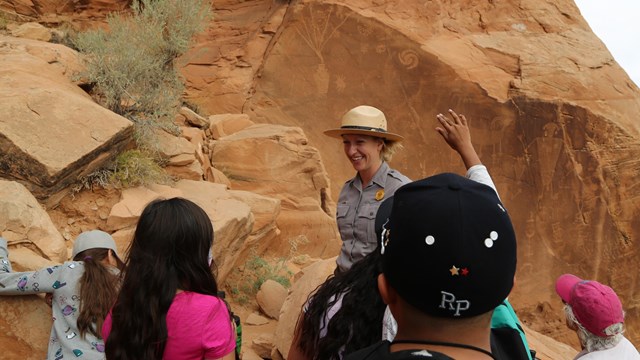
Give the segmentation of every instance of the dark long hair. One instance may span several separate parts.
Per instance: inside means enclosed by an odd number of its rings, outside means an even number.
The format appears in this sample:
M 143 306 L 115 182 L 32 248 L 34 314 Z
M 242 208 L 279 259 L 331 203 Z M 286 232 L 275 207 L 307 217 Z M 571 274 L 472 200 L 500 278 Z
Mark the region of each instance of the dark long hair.
M 320 360 L 336 360 L 341 359 L 340 353 L 343 346 L 345 355 L 380 341 L 382 337 L 382 324 L 384 315 L 385 305 L 380 295 L 377 282 L 378 276 L 382 271 L 382 257 L 381 252 L 382 234 L 390 215 L 393 204 L 393 195 L 384 200 L 378 208 L 374 224 L 374 229 L 377 239 L 377 248 L 360 261 L 353 264 L 349 270 L 342 272 L 338 272 L 323 283 L 310 295 L 306 302 L 308 306 L 296 325 L 296 339 L 297 345 L 307 359 Z M 341 295 L 343 296 L 341 307 L 330 320 L 328 324 L 324 324 L 327 310 L 334 305 Z M 321 338 L 320 334 L 323 323 L 327 330 L 326 335 Z
M 375 251 L 353 265 L 349 270 L 335 274 L 317 288 L 307 301 L 308 307 L 298 322 L 297 326 L 298 346 L 308 359 L 340 359 L 340 352 L 343 345 L 345 355 L 373 344 L 381 340 L 383 318 L 385 307 L 377 287 L 377 278 L 381 271 L 381 256 L 379 250 Z M 320 331 L 328 309 L 336 302 L 340 294 L 344 294 L 341 307 L 329 321 L 326 335 L 321 338 Z
M 91 248 L 78 253 L 73 260 L 84 262 L 84 272 L 80 280 L 80 299 L 79 316 L 77 321 L 77 325 L 81 336 L 84 338 L 87 332 L 92 334 L 98 338 L 102 338 L 101 330 L 104 320 L 107 315 L 109 310 L 116 300 L 118 293 L 119 274 L 102 263 L 107 257 L 111 250 L 102 248 Z M 116 267 L 121 271 L 125 264 L 119 259 L 115 253 L 112 253 L 117 263 Z
M 130 245 L 125 266 L 123 284 L 117 301 L 112 311 L 112 329 L 106 344 L 106 359 L 124 360 L 129 359 L 141 360 L 162 359 L 167 338 L 166 315 L 178 289 L 216 296 L 218 288 L 208 259 L 213 240 L 213 227 L 207 214 L 196 204 L 180 197 L 167 200 L 156 200 L 146 206 L 139 219 L 133 240 Z

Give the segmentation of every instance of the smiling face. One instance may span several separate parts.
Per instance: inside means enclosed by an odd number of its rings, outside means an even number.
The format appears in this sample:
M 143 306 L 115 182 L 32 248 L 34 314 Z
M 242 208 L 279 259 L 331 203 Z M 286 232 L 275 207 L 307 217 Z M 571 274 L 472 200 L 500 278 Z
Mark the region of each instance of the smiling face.
M 373 176 L 382 163 L 381 152 L 383 145 L 383 140 L 380 138 L 364 135 L 347 134 L 342 135 L 345 154 L 350 161 L 355 170 L 359 172 L 362 175 L 368 175 Z

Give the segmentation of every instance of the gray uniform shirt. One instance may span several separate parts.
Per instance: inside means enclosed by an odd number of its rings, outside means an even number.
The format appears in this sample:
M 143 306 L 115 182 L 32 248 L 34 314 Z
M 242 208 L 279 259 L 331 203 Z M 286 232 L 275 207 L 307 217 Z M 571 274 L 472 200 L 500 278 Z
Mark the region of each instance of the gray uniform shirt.
M 341 190 L 338 201 L 336 219 L 342 242 L 341 252 L 337 259 L 337 265 L 341 272 L 348 270 L 352 264 L 360 260 L 377 248 L 375 229 L 375 219 L 378 208 L 383 200 L 393 195 L 399 187 L 412 181 L 399 172 L 390 168 L 384 161 L 368 186 L 364 188 L 358 175 L 346 182 Z
M 80 299 L 79 281 L 84 272 L 84 262 L 70 261 L 63 264 L 32 272 L 13 272 L 8 256 L 7 243 L 5 239 L 0 238 L 0 295 L 25 295 L 41 293 L 53 293 L 52 307 L 53 321 L 48 347 L 47 359 L 52 360 L 75 359 L 104 359 L 104 341 L 87 332 L 84 338 L 80 338 L 80 333 L 77 327 L 77 320 L 79 315 Z

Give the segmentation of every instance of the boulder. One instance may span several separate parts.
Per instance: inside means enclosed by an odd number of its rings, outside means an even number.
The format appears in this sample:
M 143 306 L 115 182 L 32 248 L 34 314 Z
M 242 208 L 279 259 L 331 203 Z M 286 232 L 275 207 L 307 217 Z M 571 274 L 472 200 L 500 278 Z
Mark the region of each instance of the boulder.
M 195 162 L 196 158 L 195 154 L 181 154 L 173 157 L 168 160 L 168 162 L 167 166 L 169 166 L 180 167 L 189 165 Z
M 172 176 L 179 179 L 198 180 L 202 180 L 204 176 L 203 170 L 201 164 L 197 161 L 195 161 L 195 155 L 186 156 L 188 155 L 183 155 L 172 158 L 177 160 L 183 156 L 189 159 L 187 165 L 168 165 L 164 168 L 167 173 Z M 186 160 L 182 159 L 183 163 Z
M 254 338 L 251 344 L 251 349 L 261 358 L 266 359 L 271 358 L 271 353 L 273 346 L 274 335 L 265 333 L 258 336 L 258 337 Z
M 11 35 L 17 37 L 24 38 L 46 42 L 50 41 L 52 37 L 52 32 L 47 28 L 43 26 L 38 23 L 33 22 L 29 22 L 20 25 L 16 28 L 11 31 Z
M 42 256 L 26 247 L 19 247 L 15 248 L 11 247 L 9 257 L 12 263 L 13 271 L 33 271 L 57 265 L 60 262 L 56 262 L 43 258 Z
M 113 235 L 120 252 L 125 250 L 132 238 L 133 228 L 144 208 L 150 201 L 159 198 L 183 197 L 199 205 L 208 214 L 212 221 L 214 229 L 214 239 L 213 252 L 218 271 L 217 276 L 218 281 L 222 284 L 231 270 L 235 265 L 239 255 L 245 248 L 245 243 L 250 234 L 254 222 L 250 207 L 230 194 L 226 186 L 202 181 L 181 180 L 172 187 L 161 185 L 154 185 L 123 190 L 121 200 L 113 206 L 107 222 L 109 230 L 120 230 Z
M 44 199 L 66 188 L 81 176 L 89 174 L 111 160 L 121 151 L 132 143 L 133 126 L 130 121 L 98 105 L 83 91 L 63 75 L 60 67 L 53 66 L 41 57 L 35 56 L 25 50 L 26 46 L 22 46 L 14 41 L 5 42 L 6 37 L 0 37 L 0 115 L 0 166 L 0 176 L 22 182 L 37 198 Z
M 214 167 L 222 170 L 228 177 L 231 182 L 233 189 L 250 191 L 281 200 L 281 211 L 277 220 L 278 226 L 281 230 L 280 241 L 273 244 L 269 251 L 279 254 L 290 254 L 289 240 L 304 234 L 309 240 L 304 244 L 299 244 L 297 250 L 312 256 L 327 256 L 336 254 L 340 246 L 335 220 L 331 209 L 335 207 L 328 193 L 329 181 L 317 150 L 309 145 L 303 132 L 298 128 L 275 125 L 256 124 L 234 134 L 222 138 L 213 143 L 211 159 Z
M 46 67 L 48 71 L 41 73 L 42 76 L 52 76 L 53 80 L 61 79 L 60 85 L 68 83 L 53 74 L 63 75 L 66 79 L 74 83 L 78 83 L 78 76 L 85 68 L 82 62 L 82 56 L 77 52 L 63 45 L 50 43 L 22 38 L 9 37 L 0 35 L 0 44 L 7 56 L 10 53 L 15 55 L 22 54 L 27 54 L 34 58 L 42 60 L 48 64 Z M 29 61 L 34 60 L 26 56 L 19 61 Z M 16 66 L 16 62 L 11 62 L 11 65 L 7 62 L 6 66 Z M 41 66 L 37 62 L 33 62 L 32 66 Z M 78 90 L 75 86 L 69 89 Z
M 186 107 L 180 107 L 179 114 L 185 117 L 185 123 L 189 124 L 198 128 L 209 128 L 209 121 L 192 110 Z
M 182 137 L 172 135 L 162 130 L 153 131 L 157 142 L 156 147 L 162 157 L 167 158 L 170 165 L 172 157 L 177 157 L 183 155 L 188 155 L 193 156 L 193 160 L 195 161 L 195 146 L 186 139 Z
M 137 223 L 139 217 L 146 205 L 157 198 L 164 197 L 169 198 L 182 196 L 182 192 L 174 189 L 168 186 L 160 185 L 154 185 L 150 187 L 139 187 L 126 189 L 121 192 L 121 200 L 112 207 L 106 223 L 108 231 L 114 231 L 133 226 Z
M 47 357 L 47 351 L 52 323 L 51 318 L 51 309 L 42 298 L 35 295 L 27 296 L 4 296 L 0 302 L 0 344 L 3 359 L 26 359 L 30 360 L 43 359 Z
M 245 203 L 234 198 L 227 190 L 226 186 L 203 181 L 181 180 L 176 184 L 176 188 L 182 191 L 183 197 L 194 202 L 204 209 L 212 220 L 214 228 L 214 241 L 213 250 L 214 258 L 217 268 L 217 279 L 222 284 L 236 265 L 240 253 L 245 249 L 247 240 L 251 233 L 255 221 L 250 207 Z
M 249 205 L 254 219 L 254 222 L 250 236 L 246 241 L 243 249 L 239 256 L 239 261 L 243 261 L 249 256 L 252 251 L 259 254 L 264 252 L 267 248 L 274 245 L 277 237 L 281 232 L 277 225 L 277 219 L 281 210 L 281 201 L 278 199 L 240 190 L 230 190 L 229 193 L 231 197 Z
M 116 244 L 117 251 L 120 259 L 124 261 L 128 255 L 127 251 L 130 244 L 133 239 L 135 232 L 135 226 L 131 226 L 131 227 L 120 229 L 115 232 L 111 234 Z
M 0 179 L 0 235 L 6 238 L 9 244 L 25 246 L 36 252 L 38 255 L 57 263 L 67 261 L 67 250 L 64 239 L 58 231 L 47 213 L 30 192 L 24 186 L 17 182 Z M 17 266 L 21 266 L 26 270 L 37 270 L 27 264 L 40 265 L 31 260 L 24 264 L 18 257 L 15 261 Z
M 268 279 L 261 286 L 256 296 L 257 303 L 263 313 L 273 319 L 278 319 L 280 315 L 280 311 L 288 293 L 287 289 L 282 285 L 274 280 Z
M 252 313 L 245 319 L 244 324 L 252 326 L 256 326 L 263 325 L 269 323 L 269 319 L 266 318 L 256 313 Z
M 198 128 L 184 126 L 180 128 L 183 137 L 188 140 L 197 148 L 203 144 L 204 142 L 205 135 L 204 131 Z
M 300 274 L 295 275 L 297 279 L 293 285 L 281 309 L 278 325 L 275 332 L 275 342 L 276 348 L 285 359 L 288 357 L 288 352 L 292 342 L 295 328 L 301 310 L 309 295 L 332 274 L 336 266 L 336 257 L 316 262 L 302 269 Z
M 205 180 L 216 183 L 223 184 L 230 188 L 231 186 L 231 182 L 223 172 L 213 167 L 209 166 L 205 172 L 204 175 Z
M 243 346 L 242 349 L 242 354 L 241 359 L 246 360 L 263 360 L 263 358 L 256 353 L 252 348 L 248 348 L 247 346 Z
M 210 124 L 209 131 L 213 139 L 218 139 L 225 136 L 231 135 L 248 127 L 255 124 L 250 120 L 249 116 L 245 114 L 219 114 L 217 115 L 213 115 L 209 117 Z

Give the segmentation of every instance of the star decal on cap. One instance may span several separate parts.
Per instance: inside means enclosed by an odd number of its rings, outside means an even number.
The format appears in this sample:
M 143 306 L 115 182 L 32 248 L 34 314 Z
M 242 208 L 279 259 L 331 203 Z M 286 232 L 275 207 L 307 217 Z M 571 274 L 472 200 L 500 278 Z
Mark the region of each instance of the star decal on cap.
M 469 273 L 468 267 L 467 269 L 466 267 L 461 269 L 461 273 L 463 276 L 467 276 Z
M 452 276 L 459 276 L 459 270 L 461 269 L 457 268 L 454 264 L 449 270 Z

